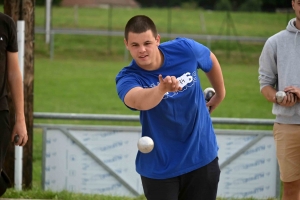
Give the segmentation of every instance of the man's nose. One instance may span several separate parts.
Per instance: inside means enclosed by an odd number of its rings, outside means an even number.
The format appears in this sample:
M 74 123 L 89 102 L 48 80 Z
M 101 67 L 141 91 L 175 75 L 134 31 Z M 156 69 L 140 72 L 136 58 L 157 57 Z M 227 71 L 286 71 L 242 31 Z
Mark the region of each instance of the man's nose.
M 145 52 L 145 48 L 146 50 L 145 46 L 141 45 L 139 49 L 139 52 Z

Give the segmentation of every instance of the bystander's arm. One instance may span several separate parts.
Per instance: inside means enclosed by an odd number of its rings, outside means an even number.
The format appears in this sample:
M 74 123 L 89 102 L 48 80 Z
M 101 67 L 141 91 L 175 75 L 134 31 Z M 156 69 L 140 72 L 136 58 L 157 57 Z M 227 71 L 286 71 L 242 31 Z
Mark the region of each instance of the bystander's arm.
M 270 102 L 275 103 L 277 103 L 275 96 L 277 91 L 276 92 L 275 88 L 269 85 L 264 87 L 261 90 L 261 92 L 266 99 Z
M 13 139 L 16 134 L 19 135 L 19 140 L 17 144 L 17 145 L 24 146 L 28 140 L 26 127 L 24 111 L 24 101 L 23 88 L 22 75 L 19 67 L 18 58 L 18 53 L 16 52 L 7 52 L 7 56 L 8 76 L 8 82 L 11 93 L 15 111 L 15 125 L 13 129 L 12 134 L 11 141 L 13 141 Z
M 289 107 L 290 107 L 296 104 L 298 100 L 298 97 L 293 93 L 289 92 L 285 93 L 287 94 L 286 97 L 284 97 L 283 101 L 279 103 L 276 99 L 276 93 L 277 91 L 271 86 L 270 85 L 263 87 L 261 90 L 261 92 L 266 99 L 270 102 L 276 103 L 282 106 Z

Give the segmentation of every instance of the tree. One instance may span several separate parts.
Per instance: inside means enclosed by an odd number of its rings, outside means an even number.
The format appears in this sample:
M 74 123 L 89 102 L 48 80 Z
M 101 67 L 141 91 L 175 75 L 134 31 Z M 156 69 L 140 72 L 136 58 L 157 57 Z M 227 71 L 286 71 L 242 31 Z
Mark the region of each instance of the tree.
M 12 17 L 16 24 L 18 20 L 25 20 L 25 44 L 24 67 L 24 106 L 26 122 L 28 136 L 28 140 L 27 144 L 23 148 L 23 186 L 26 188 L 31 188 L 32 184 L 32 152 L 33 130 L 33 77 L 34 55 L 34 0 L 4 0 L 4 13 Z M 14 146 L 10 145 L 6 156 L 6 160 L 4 164 L 6 170 L 9 176 L 13 182 L 14 178 L 14 159 Z M 14 111 L 9 91 L 10 122 L 12 127 L 14 124 Z

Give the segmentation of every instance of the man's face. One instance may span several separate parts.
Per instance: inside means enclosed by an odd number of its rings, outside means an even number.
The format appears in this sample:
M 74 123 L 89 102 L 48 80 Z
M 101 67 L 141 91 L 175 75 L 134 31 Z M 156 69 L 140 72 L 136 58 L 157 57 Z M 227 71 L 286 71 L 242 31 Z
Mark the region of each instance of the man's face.
M 296 15 L 297 20 L 299 20 L 300 22 L 300 0 L 294 0 L 293 2 L 292 0 L 292 5 Z
M 151 30 L 141 33 L 137 33 L 129 32 L 128 35 L 128 40 L 124 39 L 124 42 L 131 55 L 138 65 L 142 68 L 146 70 L 151 70 L 156 67 L 157 62 L 159 54 L 158 46 L 160 43 L 160 39 L 159 35 L 155 38 Z

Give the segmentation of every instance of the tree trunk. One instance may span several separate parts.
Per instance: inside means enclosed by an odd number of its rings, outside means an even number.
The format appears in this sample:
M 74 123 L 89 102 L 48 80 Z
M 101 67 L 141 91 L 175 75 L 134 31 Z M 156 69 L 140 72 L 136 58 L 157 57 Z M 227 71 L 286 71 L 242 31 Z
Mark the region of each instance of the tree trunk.
M 28 140 L 27 144 L 23 148 L 23 167 L 22 184 L 26 189 L 30 189 L 32 186 L 32 153 L 33 131 L 33 93 L 34 61 L 34 0 L 4 0 L 4 12 L 13 18 L 16 24 L 18 20 L 24 20 L 25 24 L 25 44 L 24 67 L 24 107 L 28 136 Z M 6 159 L 4 165 L 6 171 L 13 182 L 14 182 L 14 145 L 10 145 L 10 146 L 6 155 Z M 10 120 L 11 126 L 12 128 L 14 124 L 14 115 L 15 117 L 10 91 L 9 96 Z

